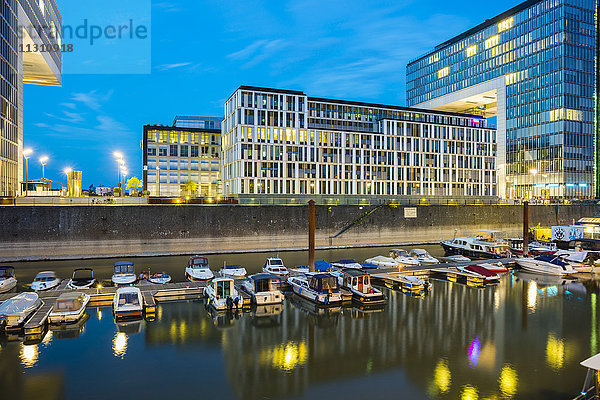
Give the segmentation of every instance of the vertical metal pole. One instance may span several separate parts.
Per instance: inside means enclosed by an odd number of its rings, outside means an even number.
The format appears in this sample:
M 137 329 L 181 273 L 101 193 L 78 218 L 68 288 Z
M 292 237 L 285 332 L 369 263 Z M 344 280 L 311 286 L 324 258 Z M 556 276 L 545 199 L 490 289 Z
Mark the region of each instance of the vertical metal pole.
M 528 248 L 529 238 L 529 203 L 528 201 L 524 201 L 523 206 L 523 256 L 528 256 L 529 254 Z
M 26 161 L 26 196 L 28 196 L 28 157 L 25 157 Z
M 121 164 L 119 160 L 117 160 L 118 166 L 118 186 L 120 190 L 119 191 L 119 195 L 120 197 L 122 193 L 121 192 L 121 166 L 120 166 Z
M 309 207 L 308 206 L 309 228 L 309 258 L 308 263 L 310 273 L 315 271 L 315 201 L 311 199 L 308 203 Z

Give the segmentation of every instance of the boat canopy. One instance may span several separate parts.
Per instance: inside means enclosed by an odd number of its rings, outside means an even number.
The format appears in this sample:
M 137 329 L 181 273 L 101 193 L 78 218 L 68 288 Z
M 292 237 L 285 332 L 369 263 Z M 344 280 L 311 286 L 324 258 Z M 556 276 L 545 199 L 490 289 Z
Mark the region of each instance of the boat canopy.
M 189 264 L 194 266 L 199 265 L 208 265 L 208 259 L 205 257 L 196 256 L 190 258 L 190 262 Z
M 375 265 L 370 263 L 368 263 L 362 262 L 364 263 L 360 263 L 360 265 L 364 268 L 371 269 L 375 269 L 379 268 Z
M 36 293 L 24 292 L 5 301 L 0 305 L 0 315 L 8 315 L 19 314 L 28 308 L 32 306 L 37 302 L 39 297 Z
M 74 270 L 73 275 L 73 280 L 88 280 L 93 279 L 93 270 L 90 268 L 79 268 Z
M 11 266 L 3 266 L 1 267 L 0 268 L 0 278 L 9 278 L 13 276 L 14 276 L 14 274 L 15 268 Z
M 271 258 L 267 259 L 267 264 L 271 266 L 282 266 L 284 265 L 282 260 L 278 258 Z
M 323 274 L 316 274 L 308 277 L 308 281 L 310 288 L 318 292 L 323 293 L 337 292 L 339 289 L 337 278 L 327 273 Z
M 339 264 L 355 264 L 356 262 L 356 260 L 354 259 L 347 259 L 343 260 L 340 260 L 335 263 Z
M 580 363 L 583 367 L 597 371 L 600 371 L 600 353 L 599 353 L 585 360 Z
M 558 266 L 565 267 L 569 265 L 568 263 L 561 260 L 558 256 L 554 255 L 541 255 L 534 258 L 535 260 L 542 261 L 554 264 Z
M 355 269 L 343 269 L 342 272 L 347 275 L 354 277 L 362 276 L 367 275 L 365 272 Z
M 134 262 L 124 261 L 122 262 L 116 262 L 114 265 L 114 273 L 117 274 L 130 274 L 134 273 Z
M 54 312 L 70 312 L 80 310 L 85 300 L 85 296 L 83 293 L 73 292 L 68 293 L 63 293 L 56 299 L 54 307 Z
M 320 261 L 315 261 L 315 271 L 318 272 L 328 272 L 332 271 L 333 268 L 331 264 L 323 260 L 318 260 Z
M 241 265 L 226 265 L 225 264 L 224 269 L 240 269 L 244 267 Z
M 272 280 L 279 280 L 281 279 L 277 276 L 273 274 L 265 273 L 261 273 L 253 275 L 250 277 L 253 281 Z

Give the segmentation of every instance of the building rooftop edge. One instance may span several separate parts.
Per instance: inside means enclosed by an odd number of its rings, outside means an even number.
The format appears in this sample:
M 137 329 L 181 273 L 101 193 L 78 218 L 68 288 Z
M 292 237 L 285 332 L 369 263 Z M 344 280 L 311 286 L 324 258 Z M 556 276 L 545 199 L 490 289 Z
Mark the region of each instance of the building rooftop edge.
M 190 128 L 171 126 L 151 124 L 146 124 L 144 125 L 143 126 L 144 130 L 155 128 L 156 129 L 174 130 L 183 131 L 200 132 L 217 133 L 221 133 L 221 129 L 201 128 Z
M 542 1 L 543 0 L 528 0 L 492 18 L 488 19 L 482 23 L 438 45 L 433 49 L 418 57 L 408 62 L 407 66 L 409 66 L 436 52 L 445 48 L 484 29 L 497 23 L 514 14 Z

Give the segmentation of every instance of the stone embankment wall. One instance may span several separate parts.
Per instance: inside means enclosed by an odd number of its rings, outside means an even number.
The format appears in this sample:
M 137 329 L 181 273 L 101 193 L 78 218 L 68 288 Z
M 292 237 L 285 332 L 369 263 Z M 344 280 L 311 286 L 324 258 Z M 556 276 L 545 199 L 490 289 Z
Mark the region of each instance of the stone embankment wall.
M 149 206 L 12 207 L 0 207 L 0 262 L 30 259 L 58 259 L 121 256 L 263 251 L 276 251 L 306 248 L 307 244 L 308 207 L 272 206 L 169 206 Z M 370 246 L 388 246 L 433 242 L 452 237 L 457 229 L 458 235 L 467 235 L 481 229 L 501 230 L 519 237 L 522 231 L 522 206 L 496 205 L 478 206 L 433 206 L 405 207 L 316 206 L 317 247 Z M 530 206 L 530 225 L 549 226 L 559 224 L 570 224 L 582 217 L 593 216 L 600 210 L 599 206 L 555 206 Z

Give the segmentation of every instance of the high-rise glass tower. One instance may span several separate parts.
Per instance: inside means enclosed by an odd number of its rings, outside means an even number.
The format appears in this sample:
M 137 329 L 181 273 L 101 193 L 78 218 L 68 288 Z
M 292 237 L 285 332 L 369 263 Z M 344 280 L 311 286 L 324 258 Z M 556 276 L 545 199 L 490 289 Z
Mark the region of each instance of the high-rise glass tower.
M 597 55 L 598 51 L 597 0 L 529 0 L 445 42 L 407 65 L 407 101 L 409 106 L 496 117 L 498 149 L 498 173 L 499 195 L 503 197 L 594 197 L 596 138 Z

